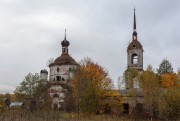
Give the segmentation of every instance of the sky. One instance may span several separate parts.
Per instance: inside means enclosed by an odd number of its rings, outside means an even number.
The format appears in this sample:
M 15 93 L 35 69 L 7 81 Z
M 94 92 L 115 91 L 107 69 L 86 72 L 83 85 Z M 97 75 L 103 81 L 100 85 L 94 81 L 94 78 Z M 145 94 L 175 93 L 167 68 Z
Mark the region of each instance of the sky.
M 46 64 L 48 59 L 53 58 L 57 58 L 61 53 L 61 42 L 64 38 L 64 30 L 67 29 L 67 39 L 70 43 L 69 50 L 70 55 L 78 62 L 86 57 L 90 57 L 95 62 L 97 62 L 107 70 L 115 85 L 117 85 L 118 77 L 123 75 L 123 73 L 127 66 L 127 46 L 132 39 L 133 25 L 133 9 L 136 8 L 136 16 L 138 39 L 143 46 L 144 52 L 144 70 L 150 63 L 156 71 L 163 59 L 166 59 L 170 61 L 175 71 L 175 73 L 180 66 L 180 46 L 180 1 L 178 0 L 100 0 L 1 0 L 0 3 L 0 93 L 12 93 L 15 89 L 23 80 L 28 73 L 39 73 L 41 69 L 49 69 Z

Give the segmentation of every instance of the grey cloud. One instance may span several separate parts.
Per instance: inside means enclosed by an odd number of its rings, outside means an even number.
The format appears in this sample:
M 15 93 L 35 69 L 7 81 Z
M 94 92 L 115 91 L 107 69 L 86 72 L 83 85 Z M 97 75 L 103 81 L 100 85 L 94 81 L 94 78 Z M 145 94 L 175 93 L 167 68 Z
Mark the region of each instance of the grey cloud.
M 180 51 L 179 45 L 180 43 L 179 39 L 180 37 L 179 32 L 180 27 L 179 23 L 180 1 L 176 0 L 171 1 L 165 0 L 153 0 L 149 1 L 139 0 L 132 1 L 132 0 L 121 1 L 117 0 L 109 1 L 111 0 L 52 0 L 8 0 L 0 2 L 0 53 L 1 57 L 0 70 L 0 92 L 12 92 L 15 88 L 29 72 L 35 73 L 45 68 L 47 69 L 46 64 L 47 59 L 58 57 L 61 53 L 61 47 L 60 43 L 64 37 L 64 29 L 67 28 L 67 38 L 70 42 L 70 53 L 74 59 L 78 61 L 87 56 L 96 61 L 107 69 L 112 79 L 116 84 L 117 77 L 122 75 L 127 66 L 126 59 L 127 61 L 126 51 L 128 43 L 131 39 L 133 22 L 133 9 L 135 4 L 136 9 L 138 37 L 144 48 L 144 67 L 150 64 L 155 68 L 157 68 L 162 59 L 166 58 L 171 61 L 175 70 L 179 67 L 180 58 L 177 57 Z

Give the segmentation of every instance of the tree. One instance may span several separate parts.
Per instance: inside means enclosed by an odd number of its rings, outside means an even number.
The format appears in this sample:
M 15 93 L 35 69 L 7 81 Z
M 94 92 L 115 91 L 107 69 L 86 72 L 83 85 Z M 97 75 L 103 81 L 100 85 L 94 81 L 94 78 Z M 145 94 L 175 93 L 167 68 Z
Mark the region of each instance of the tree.
M 180 79 L 179 79 L 177 74 L 163 74 L 162 77 L 162 81 L 161 79 L 162 85 L 162 87 L 166 88 L 179 87 L 180 87 Z
M 46 65 L 48 68 L 50 64 L 54 62 L 55 59 L 53 58 L 51 58 L 47 60 Z
M 162 60 L 161 64 L 159 65 L 159 69 L 157 69 L 157 71 L 159 75 L 168 74 L 168 73 L 171 74 L 173 73 L 173 69 L 171 64 L 167 59 L 163 59 L 165 60 Z
M 4 109 L 5 107 L 5 105 L 4 100 L 0 99 L 0 111 Z
M 180 75 L 180 68 L 178 68 L 178 70 L 177 74 Z
M 76 105 L 73 95 L 73 91 L 71 85 L 67 85 L 64 87 L 63 88 L 68 91 L 65 92 L 66 97 L 65 95 L 64 102 L 64 108 L 67 112 L 72 113 L 70 112 L 75 111 L 76 106 L 75 103 Z
M 167 120 L 171 120 L 176 121 L 174 120 L 180 119 L 180 89 L 178 88 L 168 88 L 170 89 L 166 89 L 162 94 L 160 102 L 161 102 L 160 109 L 160 116 L 165 119 Z
M 128 88 L 133 88 L 134 82 L 134 80 L 138 75 L 139 74 L 137 69 L 135 68 L 131 68 L 127 69 L 124 73 L 124 76 L 125 86 L 128 90 Z
M 95 113 L 97 113 L 99 109 L 100 103 L 100 96 L 97 89 L 95 87 L 91 86 L 89 86 L 85 91 L 85 93 L 86 94 L 82 95 L 80 102 L 80 106 L 82 111 L 90 114 Z
M 26 77 L 25 75 L 25 79 L 21 82 L 19 86 L 17 86 L 14 92 L 16 96 L 20 99 L 24 98 L 25 97 L 34 97 L 34 95 L 35 95 L 38 84 L 39 80 L 40 82 L 40 77 L 38 73 L 35 73 L 34 75 L 31 73 L 29 73 Z
M 10 100 L 11 100 L 11 95 L 8 93 L 7 93 L 3 96 L 6 98 Z
M 73 80 L 73 88 L 74 96 L 76 97 L 77 101 L 77 107 L 83 111 L 89 113 L 95 113 L 98 111 L 100 104 L 100 99 L 106 96 L 107 92 L 112 89 L 112 82 L 111 80 L 108 76 L 108 74 L 106 70 L 98 64 L 91 61 L 92 60 L 85 58 L 81 63 L 81 68 L 78 70 L 77 71 Z
M 158 110 L 158 104 L 160 92 L 160 82 L 157 76 L 153 71 L 151 66 L 148 66 L 148 67 L 142 74 L 140 78 L 141 82 L 141 85 L 143 89 L 144 100 L 144 104 L 147 109 L 148 109 L 150 114 L 152 118 L 157 114 Z

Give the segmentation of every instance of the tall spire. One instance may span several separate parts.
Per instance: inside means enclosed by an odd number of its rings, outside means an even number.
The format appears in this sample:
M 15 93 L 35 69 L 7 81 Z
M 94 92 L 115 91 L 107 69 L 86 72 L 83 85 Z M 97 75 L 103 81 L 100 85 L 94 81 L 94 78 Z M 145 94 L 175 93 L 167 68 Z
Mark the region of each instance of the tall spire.
M 66 28 L 65 31 L 65 35 L 64 40 L 66 40 Z
M 137 36 L 136 27 L 136 19 L 135 10 L 135 6 L 134 9 L 134 19 L 133 32 L 133 37 L 132 35 L 133 39 L 133 40 L 137 40 Z
M 134 28 L 132 29 L 136 30 L 136 18 L 135 11 L 135 7 L 134 10 Z

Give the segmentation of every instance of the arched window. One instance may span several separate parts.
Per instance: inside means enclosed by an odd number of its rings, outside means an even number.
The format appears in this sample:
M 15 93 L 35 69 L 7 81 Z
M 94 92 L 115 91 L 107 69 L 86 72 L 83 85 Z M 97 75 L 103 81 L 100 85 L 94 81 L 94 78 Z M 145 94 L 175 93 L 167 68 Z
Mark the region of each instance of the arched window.
M 137 37 L 135 36 L 132 37 L 134 38 L 132 39 L 137 40 Z
M 60 70 L 58 66 L 57 71 L 58 73 Z
M 138 55 L 137 54 L 133 54 L 132 57 L 132 64 L 138 64 Z
M 73 68 L 69 68 L 69 73 L 72 69 Z
M 63 48 L 63 53 L 65 53 L 65 48 Z
M 59 81 L 61 81 L 61 77 L 60 76 L 56 76 L 56 80 Z

